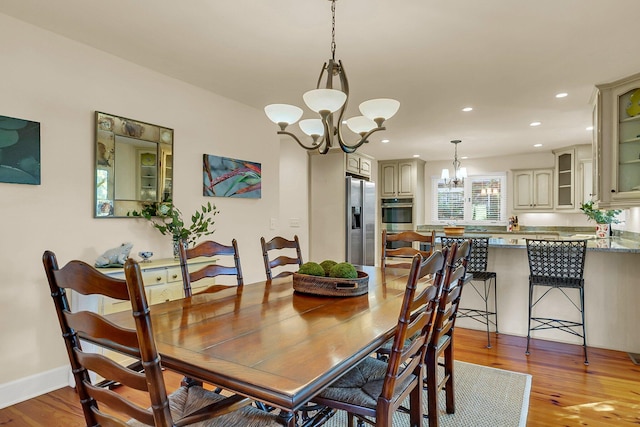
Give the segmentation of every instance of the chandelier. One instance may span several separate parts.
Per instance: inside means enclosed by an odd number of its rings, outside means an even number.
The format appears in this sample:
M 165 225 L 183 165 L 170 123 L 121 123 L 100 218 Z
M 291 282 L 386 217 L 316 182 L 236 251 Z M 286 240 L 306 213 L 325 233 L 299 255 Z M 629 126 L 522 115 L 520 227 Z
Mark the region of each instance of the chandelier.
M 444 183 L 446 185 L 450 187 L 458 187 L 464 185 L 464 180 L 467 176 L 467 171 L 465 167 L 461 167 L 461 163 L 458 159 L 457 146 L 462 140 L 452 140 L 451 143 L 454 144 L 455 150 L 454 155 L 453 168 L 454 166 L 452 178 L 450 178 L 449 169 L 442 169 L 441 179 Z
M 343 117 L 347 107 L 349 95 L 349 84 L 344 67 L 341 61 L 335 59 L 335 0 L 329 0 L 331 4 L 332 22 L 331 59 L 323 65 L 317 84 L 317 88 L 303 94 L 303 99 L 308 108 L 319 114 L 320 118 L 301 120 L 298 125 L 303 133 L 311 137 L 311 145 L 305 144 L 293 133 L 286 130 L 288 126 L 296 123 L 302 116 L 303 110 L 297 106 L 286 104 L 275 104 L 267 105 L 264 110 L 268 118 L 280 127 L 278 134 L 290 136 L 302 147 L 308 150 L 317 150 L 322 154 L 326 154 L 331 147 L 338 146 L 346 153 L 352 153 L 365 143 L 374 132 L 385 130 L 383 123 L 394 115 L 398 111 L 400 103 L 396 100 L 390 99 L 374 99 L 363 102 L 358 106 L 362 116 L 358 116 L 347 119 L 345 123 L 350 130 L 360 136 L 354 143 L 347 143 L 343 131 Z M 340 90 L 334 89 L 333 82 L 334 77 L 339 80 Z M 323 87 L 322 82 L 326 73 L 326 80 Z

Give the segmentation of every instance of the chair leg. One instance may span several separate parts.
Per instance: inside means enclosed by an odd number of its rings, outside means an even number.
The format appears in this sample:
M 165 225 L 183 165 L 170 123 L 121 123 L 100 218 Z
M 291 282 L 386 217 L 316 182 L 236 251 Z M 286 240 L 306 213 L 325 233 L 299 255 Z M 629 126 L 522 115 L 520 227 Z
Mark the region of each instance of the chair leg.
M 446 410 L 447 414 L 451 414 L 455 413 L 455 401 L 454 378 L 454 353 L 452 338 L 451 338 L 448 346 L 444 351 L 445 374 L 448 378 L 445 385 L 446 403 Z
M 422 426 L 423 415 L 422 404 L 422 386 L 421 381 L 418 381 L 416 385 L 410 394 L 410 427 L 417 427 Z M 387 425 L 392 425 L 392 421 L 393 412 L 389 416 L 389 424 Z
M 526 348 L 525 355 L 530 355 L 529 347 L 530 343 L 531 322 L 532 310 L 533 287 L 533 286 L 530 281 L 529 286 L 529 297 L 528 318 L 528 322 L 527 343 Z
M 488 303 L 490 292 L 491 287 L 490 282 L 484 280 L 483 284 L 484 288 L 484 292 L 485 312 L 484 310 L 487 335 L 487 348 L 492 348 L 491 344 L 490 335 L 489 308 Z
M 580 289 L 580 303 L 582 323 L 582 328 L 584 356 L 585 360 L 584 359 L 584 364 L 588 366 L 589 364 L 587 354 L 586 331 L 585 319 L 584 306 L 584 289 L 582 286 Z
M 434 351 L 429 350 L 426 359 L 426 378 L 425 382 L 427 387 L 428 411 L 427 418 L 428 416 L 428 423 L 429 427 L 438 427 L 438 397 L 437 356 Z
M 498 325 L 498 313 L 497 292 L 497 277 L 493 278 L 494 299 L 494 309 L 495 315 L 494 314 L 495 323 L 495 332 L 497 336 L 499 334 Z

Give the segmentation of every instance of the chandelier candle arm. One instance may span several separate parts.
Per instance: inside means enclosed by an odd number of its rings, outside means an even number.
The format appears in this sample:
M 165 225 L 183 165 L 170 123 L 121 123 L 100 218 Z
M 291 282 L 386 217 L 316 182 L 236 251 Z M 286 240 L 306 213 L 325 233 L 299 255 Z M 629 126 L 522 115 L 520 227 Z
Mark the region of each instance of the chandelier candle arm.
M 373 133 L 384 130 L 383 123 L 397 113 L 400 103 L 396 100 L 385 98 L 368 100 L 360 104 L 359 108 L 362 116 L 350 118 L 346 123 L 349 129 L 361 137 L 353 144 L 348 144 L 343 135 L 343 119 L 349 100 L 349 84 L 345 70 L 341 61 L 335 59 L 335 0 L 331 0 L 332 25 L 331 59 L 323 64 L 317 84 L 316 89 L 308 91 L 303 95 L 303 99 L 308 108 L 320 115 L 320 119 L 307 119 L 300 121 L 299 126 L 303 133 L 311 137 L 313 141 L 312 145 L 305 145 L 294 133 L 285 130 L 288 126 L 297 122 L 302 117 L 303 111 L 298 107 L 286 104 L 273 104 L 265 107 L 265 112 L 270 120 L 277 124 L 280 128 L 278 134 L 291 136 L 301 147 L 310 150 L 318 150 L 320 154 L 326 154 L 333 146 L 339 146 L 345 153 L 353 153 L 366 142 Z M 340 83 L 340 90 L 334 87 L 332 82 L 335 77 Z M 326 74 L 326 79 L 323 85 L 323 78 Z

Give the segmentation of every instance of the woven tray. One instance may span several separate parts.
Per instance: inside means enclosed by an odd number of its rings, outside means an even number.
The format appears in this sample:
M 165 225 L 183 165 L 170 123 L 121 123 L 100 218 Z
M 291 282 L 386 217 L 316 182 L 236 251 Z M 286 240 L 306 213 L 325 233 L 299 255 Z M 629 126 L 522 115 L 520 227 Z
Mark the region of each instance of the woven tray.
M 368 293 L 368 282 L 369 278 L 367 274 L 358 270 L 358 279 L 351 279 L 324 277 L 293 273 L 293 289 L 298 292 L 316 295 L 341 297 L 362 295 Z

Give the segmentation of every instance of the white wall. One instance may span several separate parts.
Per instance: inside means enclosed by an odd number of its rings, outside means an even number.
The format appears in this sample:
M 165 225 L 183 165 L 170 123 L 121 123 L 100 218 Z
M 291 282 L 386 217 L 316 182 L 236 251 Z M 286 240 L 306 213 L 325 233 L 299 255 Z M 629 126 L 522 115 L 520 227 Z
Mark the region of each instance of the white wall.
M 0 270 L 2 274 L 0 306 L 0 340 L 3 350 L 0 354 L 0 392 L 10 382 L 51 371 L 68 363 L 41 262 L 44 249 L 54 250 L 61 265 L 74 258 L 92 262 L 105 250 L 126 241 L 134 242 L 133 255 L 141 250 L 154 250 L 156 258 L 171 257 L 171 237 L 161 235 L 141 219 L 93 219 L 94 110 L 102 111 L 175 129 L 174 163 L 174 202 L 184 213 L 189 214 L 206 201 L 214 202 L 221 212 L 216 218 L 214 239 L 222 241 L 238 238 L 246 283 L 265 277 L 258 238 L 290 231 L 281 223 L 277 229 L 270 230 L 270 218 L 301 217 L 301 228 L 297 231 L 303 242 L 309 242 L 306 228 L 306 184 L 303 179 L 295 181 L 295 188 L 287 185 L 292 179 L 287 173 L 306 175 L 306 166 L 293 170 L 286 167 L 287 158 L 297 162 L 296 154 L 285 150 L 288 157 L 280 160 L 280 142 L 274 129 L 261 111 L 221 97 L 0 14 L 0 56 L 0 115 L 41 122 L 41 168 L 42 184 L 38 186 L 0 183 Z M 262 162 L 262 199 L 206 198 L 202 196 L 202 157 L 204 153 Z M 301 201 L 293 205 L 280 204 L 280 186 Z

